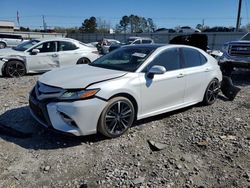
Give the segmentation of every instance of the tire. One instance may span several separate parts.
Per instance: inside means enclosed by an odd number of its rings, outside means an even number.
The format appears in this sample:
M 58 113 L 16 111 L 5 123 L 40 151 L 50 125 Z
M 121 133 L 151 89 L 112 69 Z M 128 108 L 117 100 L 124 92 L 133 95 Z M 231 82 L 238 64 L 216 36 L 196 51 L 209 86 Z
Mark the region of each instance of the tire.
M 213 104 L 216 100 L 220 91 L 220 84 L 218 80 L 217 79 L 213 79 L 208 85 L 204 95 L 203 102 L 204 105 L 209 105 Z
M 92 62 L 88 59 L 83 57 L 79 59 L 76 64 L 88 64 Z
M 135 110 L 133 105 L 131 101 L 128 99 L 124 97 L 115 97 L 110 100 L 104 109 L 99 119 L 97 128 L 100 133 L 110 138 L 113 138 L 118 137 L 125 133 L 131 126 L 133 123 L 135 115 Z
M 6 47 L 6 44 L 2 42 L 0 42 L 0 49 L 2 49 Z
M 12 61 L 7 62 L 5 69 L 5 71 L 4 71 L 6 76 L 11 77 L 20 77 L 25 75 L 26 73 L 26 68 L 24 64 L 25 63 L 23 63 L 20 61 L 14 60 L 10 60 Z

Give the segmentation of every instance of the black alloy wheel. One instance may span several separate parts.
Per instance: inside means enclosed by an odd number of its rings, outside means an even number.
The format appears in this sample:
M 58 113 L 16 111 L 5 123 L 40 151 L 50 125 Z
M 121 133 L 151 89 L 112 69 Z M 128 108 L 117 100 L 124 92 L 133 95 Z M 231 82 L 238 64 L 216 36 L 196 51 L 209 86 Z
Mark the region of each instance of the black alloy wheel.
M 130 100 L 124 97 L 117 97 L 112 99 L 111 99 L 108 104 L 104 109 L 99 120 L 98 126 L 98 130 L 103 134 L 108 137 L 112 138 L 117 137 L 125 133 L 132 124 L 134 120 L 135 114 L 134 106 L 133 105 Z
M 218 80 L 217 79 L 213 79 L 209 84 L 206 90 L 204 97 L 203 102 L 205 105 L 209 105 L 213 104 L 216 100 L 220 91 L 220 85 Z
M 9 76 L 10 77 L 20 77 L 25 75 L 26 71 L 26 69 L 24 63 L 20 62 L 21 61 L 11 60 L 13 61 L 9 61 L 6 66 L 5 69 L 5 75 Z
M 77 62 L 77 64 L 87 64 L 91 63 L 89 59 L 82 57 L 84 58 L 80 58 Z

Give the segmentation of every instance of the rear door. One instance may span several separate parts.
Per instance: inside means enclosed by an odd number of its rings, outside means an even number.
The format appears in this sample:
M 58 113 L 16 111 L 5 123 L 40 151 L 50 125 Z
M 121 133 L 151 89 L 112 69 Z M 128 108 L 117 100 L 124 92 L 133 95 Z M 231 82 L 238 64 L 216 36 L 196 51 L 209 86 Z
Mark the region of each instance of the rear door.
M 81 53 L 78 49 L 79 49 L 75 44 L 69 41 L 59 41 L 58 44 L 59 44 L 58 53 L 59 63 L 59 67 L 64 67 L 72 65 L 75 65 L 82 54 Z
M 191 103 L 196 102 L 200 100 L 202 100 L 205 90 L 208 85 L 210 77 L 210 72 L 212 71 L 212 67 L 207 62 L 207 60 L 205 56 L 201 54 L 198 50 L 190 48 L 181 48 L 182 55 L 184 62 L 184 74 L 186 78 L 185 94 L 184 101 L 186 103 Z

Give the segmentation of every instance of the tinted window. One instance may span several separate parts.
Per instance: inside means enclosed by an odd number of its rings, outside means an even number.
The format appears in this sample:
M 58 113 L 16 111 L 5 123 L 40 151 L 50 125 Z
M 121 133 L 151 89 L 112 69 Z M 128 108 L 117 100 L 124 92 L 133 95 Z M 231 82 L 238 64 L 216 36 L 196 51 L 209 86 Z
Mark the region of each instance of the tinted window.
M 142 42 L 139 40 L 137 40 L 132 43 L 134 44 L 140 44 Z
M 60 41 L 59 44 L 59 51 L 68 51 L 77 49 L 77 46 L 74 44 L 70 42 Z
M 200 54 L 197 50 L 186 48 L 181 49 L 183 50 L 183 53 L 185 65 L 186 68 L 191 67 L 200 66 L 201 64 L 201 59 Z
M 12 35 L 4 34 L 0 34 L 0 38 L 4 38 L 13 39 L 22 39 L 22 36 L 18 35 Z
M 40 50 L 40 53 L 52 52 L 56 52 L 56 42 L 45 42 L 40 45 L 35 48 L 38 49 Z
M 202 65 L 206 63 L 207 61 L 207 59 L 203 54 L 199 53 L 200 54 L 201 64 Z
M 161 53 L 152 61 L 147 69 L 149 70 L 152 66 L 157 65 L 164 66 L 168 72 L 169 71 L 179 69 L 181 68 L 180 63 L 180 61 L 179 50 L 176 48 L 172 49 L 169 49 Z
M 132 72 L 136 71 L 138 67 L 142 64 L 155 49 L 155 47 L 135 47 L 132 45 L 128 47 L 123 47 L 113 51 L 99 58 L 90 64 L 92 66 L 100 67 L 110 69 L 126 71 Z
M 151 43 L 151 40 L 142 40 L 142 44 L 147 44 Z

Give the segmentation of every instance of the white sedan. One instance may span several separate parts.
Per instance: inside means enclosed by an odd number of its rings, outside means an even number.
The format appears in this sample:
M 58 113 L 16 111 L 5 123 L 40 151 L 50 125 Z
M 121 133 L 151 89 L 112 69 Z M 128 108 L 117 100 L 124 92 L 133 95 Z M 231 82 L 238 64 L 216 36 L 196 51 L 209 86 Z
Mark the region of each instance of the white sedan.
M 98 131 L 108 137 L 116 137 L 121 135 L 137 120 L 189 106 L 201 102 L 206 105 L 212 104 L 216 101 L 220 88 L 220 83 L 222 79 L 222 75 L 216 60 L 211 56 L 205 52 L 197 48 L 183 45 L 155 45 L 134 45 L 124 46 L 108 54 L 101 57 L 92 63 L 87 65 L 80 65 L 68 68 L 64 68 L 51 71 L 41 76 L 30 94 L 29 100 L 31 113 L 38 122 L 46 127 L 73 134 L 78 136 L 93 134 Z
M 62 67 L 66 67 L 71 65 L 89 63 L 93 61 L 99 57 L 99 53 L 95 47 L 85 44 L 73 39 L 65 38 L 52 38 L 54 39 L 36 40 L 32 40 L 22 43 L 16 47 L 12 48 L 0 49 L 0 76 L 2 75 L 12 77 L 17 77 L 25 75 L 27 73 L 38 73 L 45 72 L 54 68 Z

